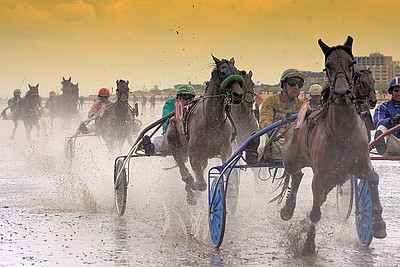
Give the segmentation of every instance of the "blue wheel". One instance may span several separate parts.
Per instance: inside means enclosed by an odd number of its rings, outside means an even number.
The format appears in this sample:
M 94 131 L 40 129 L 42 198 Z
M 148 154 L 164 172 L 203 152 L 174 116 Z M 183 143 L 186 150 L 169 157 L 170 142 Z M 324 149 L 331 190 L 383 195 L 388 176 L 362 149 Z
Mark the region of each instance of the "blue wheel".
M 209 208 L 209 228 L 212 242 L 215 247 L 219 247 L 222 243 L 224 235 L 226 219 L 226 203 L 224 186 L 224 182 L 222 178 L 217 183 L 218 179 L 214 179 L 211 187 Z
M 127 187 L 128 183 L 125 169 L 123 166 L 123 159 L 120 159 L 116 161 L 114 171 L 114 195 L 117 212 L 118 215 L 122 216 L 124 213 L 126 208 L 127 194 Z M 118 178 L 117 176 L 120 171 L 121 171 L 121 173 Z
M 356 190 L 355 189 L 356 204 L 356 217 L 355 215 L 356 223 L 356 228 L 359 241 L 363 246 L 369 246 L 371 243 L 373 238 L 372 223 L 373 223 L 372 218 L 372 199 L 368 183 L 366 180 L 361 180 L 357 183 L 355 180 Z

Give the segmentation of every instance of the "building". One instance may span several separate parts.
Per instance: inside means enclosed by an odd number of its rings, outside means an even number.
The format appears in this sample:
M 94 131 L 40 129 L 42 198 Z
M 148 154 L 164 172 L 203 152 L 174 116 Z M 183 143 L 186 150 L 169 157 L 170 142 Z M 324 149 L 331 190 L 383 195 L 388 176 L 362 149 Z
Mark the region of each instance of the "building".
M 370 69 L 372 73 L 376 83 L 381 83 L 385 84 L 389 83 L 392 78 L 400 75 L 400 61 L 393 61 L 392 56 L 385 56 L 379 53 L 373 53 L 368 56 L 355 56 L 354 58 L 357 63 L 357 68 L 362 69 Z

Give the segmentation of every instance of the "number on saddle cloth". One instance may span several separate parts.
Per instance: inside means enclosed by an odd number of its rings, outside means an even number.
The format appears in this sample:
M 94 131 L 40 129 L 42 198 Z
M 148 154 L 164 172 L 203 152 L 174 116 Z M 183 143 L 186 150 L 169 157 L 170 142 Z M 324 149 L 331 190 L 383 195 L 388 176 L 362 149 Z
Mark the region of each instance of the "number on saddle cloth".
M 189 134 L 188 133 L 188 126 L 187 122 L 188 116 L 191 110 L 194 105 L 198 100 L 195 100 L 193 101 L 189 104 L 185 106 L 183 105 L 183 101 L 179 99 L 177 99 L 175 100 L 174 109 L 175 114 L 174 116 L 174 120 L 178 122 L 182 122 L 182 133 L 185 135 Z

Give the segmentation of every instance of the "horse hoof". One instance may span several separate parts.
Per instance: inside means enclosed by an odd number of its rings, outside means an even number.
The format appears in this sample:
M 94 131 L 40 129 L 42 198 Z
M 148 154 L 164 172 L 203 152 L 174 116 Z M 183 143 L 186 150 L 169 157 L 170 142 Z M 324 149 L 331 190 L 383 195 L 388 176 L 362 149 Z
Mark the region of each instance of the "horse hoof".
M 187 190 L 187 200 L 188 204 L 192 206 L 197 204 L 197 199 L 196 201 L 195 195 L 193 191 L 189 190 L 188 192 Z
M 373 236 L 376 238 L 382 239 L 386 237 L 387 236 L 386 229 L 386 224 L 383 220 L 381 221 L 375 221 L 374 220 L 372 229 L 373 231 Z
M 292 218 L 294 211 L 294 206 L 285 205 L 281 210 L 280 213 L 281 217 L 284 221 L 288 221 Z
M 207 188 L 207 183 L 203 182 L 199 183 L 196 183 L 195 185 L 196 189 L 195 190 L 201 191 L 205 191 Z

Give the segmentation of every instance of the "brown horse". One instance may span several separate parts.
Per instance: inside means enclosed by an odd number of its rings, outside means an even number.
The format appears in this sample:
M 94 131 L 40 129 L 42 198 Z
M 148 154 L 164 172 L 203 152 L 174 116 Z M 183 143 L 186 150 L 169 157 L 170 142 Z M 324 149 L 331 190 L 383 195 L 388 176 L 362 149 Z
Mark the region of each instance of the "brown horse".
M 129 97 L 129 81 L 117 80 L 116 82 L 117 86 L 116 91 L 117 97 L 117 101 L 107 108 L 102 117 L 97 117 L 96 121 L 100 134 L 105 141 L 108 148 L 110 152 L 114 151 L 116 145 L 121 151 L 124 143 L 126 140 L 131 146 L 133 142 L 134 122 L 134 109 L 130 106 L 128 101 Z
M 34 126 L 36 127 L 37 131 L 37 138 L 40 134 L 40 128 L 39 119 L 41 116 L 42 109 L 41 104 L 41 98 L 39 95 L 39 83 L 35 86 L 28 84 L 29 90 L 24 97 L 20 101 L 17 106 L 16 112 L 18 119 L 21 119 L 24 123 L 24 125 L 28 139 L 32 138 L 31 137 L 31 132 Z M 15 126 L 12 132 L 11 140 L 15 135 L 16 129 L 19 123 L 15 123 Z
M 61 117 L 64 121 L 68 128 L 72 118 L 78 118 L 79 114 L 79 88 L 78 83 L 75 84 L 71 82 L 71 76 L 68 80 L 63 77 L 63 79 L 61 82 L 62 86 L 61 90 L 62 94 L 58 96 L 56 102 L 54 110 L 50 110 L 50 117 L 52 118 L 57 117 Z
M 355 102 L 357 106 L 359 112 L 362 113 L 365 121 L 365 125 L 367 129 L 368 137 L 369 141 L 371 136 L 370 130 L 375 130 L 375 126 L 370 112 L 369 110 L 375 107 L 377 102 L 376 93 L 374 88 L 375 82 L 372 74 L 370 69 L 362 69 L 356 71 L 355 77 L 354 92 L 356 96 Z
M 232 105 L 232 115 L 237 131 L 236 141 L 238 145 L 242 144 L 243 142 L 247 140 L 250 135 L 258 130 L 258 122 L 254 113 L 253 107 L 255 102 L 255 96 L 254 87 L 255 85 L 252 79 L 252 71 L 247 72 L 245 71 L 240 71 L 244 79 L 243 94 L 243 98 L 241 103 L 237 105 Z
M 194 105 L 188 115 L 187 122 L 188 129 L 186 136 L 182 130 L 182 123 L 171 119 L 167 131 L 167 137 L 171 150 L 173 156 L 179 168 L 182 179 L 186 184 L 187 198 L 189 204 L 194 205 L 196 202 L 194 198 L 193 190 L 205 191 L 207 188 L 207 184 L 204 178 L 204 171 L 208 163 L 208 159 L 214 158 L 220 155 L 223 163 L 229 157 L 232 151 L 231 140 L 232 142 L 232 127 L 230 122 L 227 118 L 227 111 L 232 103 L 239 104 L 242 100 L 244 80 L 234 65 L 235 62 L 233 58 L 229 60 L 224 59 L 220 60 L 216 57 L 212 56 L 215 63 L 215 67 L 211 74 L 211 78 L 205 93 L 203 97 Z M 196 178 L 196 183 L 185 164 L 188 157 Z
M 380 202 L 378 188 L 379 175 L 373 170 L 369 155 L 368 139 L 364 122 L 359 114 L 355 103 L 354 78 L 355 74 L 352 50 L 353 39 L 349 36 L 343 45 L 329 47 L 320 38 L 318 42 L 325 56 L 325 69 L 329 83 L 329 97 L 321 109 L 314 111 L 300 128 L 291 127 L 286 136 L 282 151 L 282 157 L 285 171 L 292 176 L 291 191 L 281 212 L 282 219 L 287 220 L 291 219 L 296 203 L 296 194 L 303 175 L 301 169 L 305 167 L 311 167 L 313 171 L 312 191 L 313 195 L 313 205 L 309 217 L 312 223 L 307 235 L 305 253 L 315 253 L 315 225 L 321 218 L 321 206 L 326 199 L 328 193 L 337 185 L 341 185 L 353 175 L 361 179 L 367 180 L 372 194 L 373 218 L 373 235 L 377 238 L 384 238 L 386 234 L 386 225 L 382 218 L 382 209 Z

